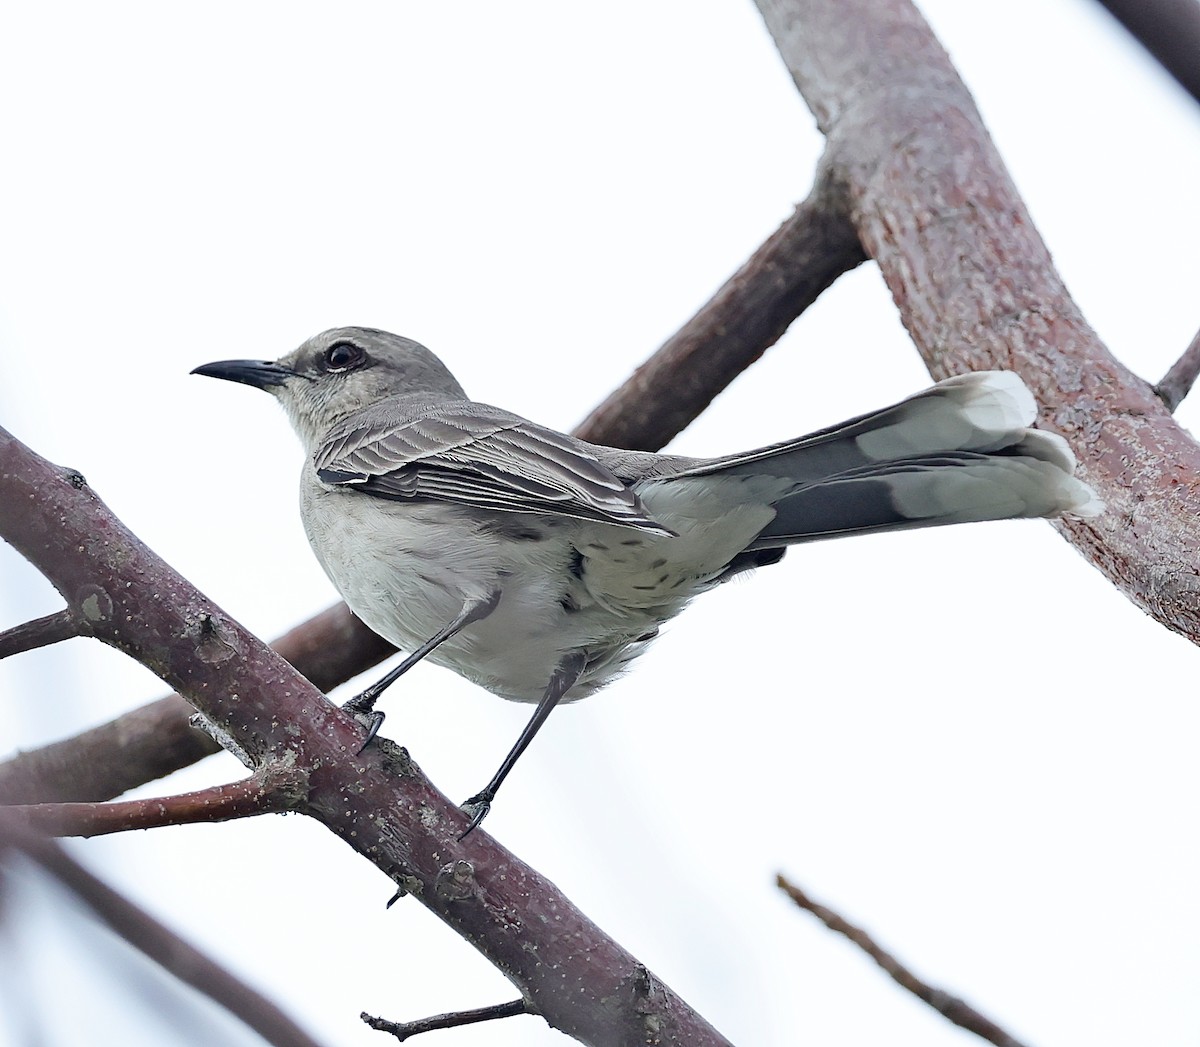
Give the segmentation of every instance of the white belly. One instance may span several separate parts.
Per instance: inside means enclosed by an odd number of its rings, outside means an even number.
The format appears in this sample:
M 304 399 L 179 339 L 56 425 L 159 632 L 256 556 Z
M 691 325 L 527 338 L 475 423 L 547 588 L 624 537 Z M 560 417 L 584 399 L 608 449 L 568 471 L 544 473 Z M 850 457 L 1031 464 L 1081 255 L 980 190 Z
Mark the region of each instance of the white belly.
M 664 495 L 652 485 L 646 490 L 647 503 L 660 521 L 681 533 L 679 538 L 664 538 L 622 527 L 503 513 L 488 514 L 445 504 L 393 502 L 322 484 L 307 467 L 301 485 L 302 518 L 317 559 L 352 610 L 372 629 L 404 651 L 412 651 L 452 621 L 468 602 L 485 600 L 498 589 L 502 597 L 493 612 L 438 647 L 428 658 L 511 700 L 537 702 L 564 656 L 579 650 L 588 655 L 588 668 L 564 700 L 580 699 L 604 685 L 645 648 L 660 624 L 678 612 L 771 517 L 767 507 L 741 516 L 734 509 L 734 526 L 714 527 L 714 514 L 722 523 L 732 514 L 702 505 L 699 513 L 690 497 L 686 515 L 675 511 L 676 490 Z

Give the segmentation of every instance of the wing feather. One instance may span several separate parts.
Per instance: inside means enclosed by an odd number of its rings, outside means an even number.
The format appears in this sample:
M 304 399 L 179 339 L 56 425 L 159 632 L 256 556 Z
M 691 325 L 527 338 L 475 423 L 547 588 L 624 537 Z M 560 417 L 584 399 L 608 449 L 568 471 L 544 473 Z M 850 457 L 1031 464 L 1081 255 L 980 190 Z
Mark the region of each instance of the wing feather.
M 504 512 L 521 512 L 599 521 L 668 535 L 673 533 L 653 520 L 635 492 L 606 468 L 589 445 L 491 406 L 462 401 L 449 404 L 417 405 L 400 400 L 375 405 L 336 428 L 313 458 L 319 477 L 326 483 L 351 486 L 360 493 L 395 500 L 443 501 Z

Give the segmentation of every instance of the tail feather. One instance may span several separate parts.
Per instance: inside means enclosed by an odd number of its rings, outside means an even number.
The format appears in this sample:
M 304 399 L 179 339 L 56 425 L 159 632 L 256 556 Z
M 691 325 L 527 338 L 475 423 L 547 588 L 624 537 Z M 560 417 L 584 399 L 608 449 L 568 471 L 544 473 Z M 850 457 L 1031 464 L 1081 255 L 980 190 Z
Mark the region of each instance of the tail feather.
M 940 452 L 963 451 L 994 452 L 1023 439 L 1036 416 L 1036 403 L 1019 376 L 1012 372 L 989 371 L 964 374 L 946 380 L 899 403 L 799 438 L 748 452 L 708 460 L 680 475 L 739 474 L 768 474 L 799 481 L 817 482 L 847 471 L 885 461 L 898 461 Z
M 775 501 L 776 517 L 747 549 L 752 551 L 849 534 L 1021 517 L 1093 516 L 1104 509 L 1092 490 L 1074 476 L 1076 462 L 1066 442 L 1055 434 L 1028 428 L 1036 416 L 1036 403 L 1020 378 L 1013 372 L 979 372 L 953 377 L 894 406 L 796 440 L 743 454 L 706 462 L 681 475 L 775 476 L 795 484 Z

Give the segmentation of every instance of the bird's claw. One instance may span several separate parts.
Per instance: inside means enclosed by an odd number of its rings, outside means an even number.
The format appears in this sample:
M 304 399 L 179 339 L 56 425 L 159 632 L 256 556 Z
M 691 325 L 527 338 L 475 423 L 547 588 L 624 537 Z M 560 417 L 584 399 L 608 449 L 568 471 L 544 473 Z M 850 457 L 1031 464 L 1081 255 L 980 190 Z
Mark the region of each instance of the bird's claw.
M 369 701 L 362 701 L 365 696 L 361 695 L 348 701 L 342 706 L 343 710 L 351 714 L 366 730 L 366 734 L 356 754 L 361 753 L 377 735 L 385 719 L 385 714 L 373 708 L 373 698 Z
M 457 839 L 461 842 L 464 838 L 480 825 L 489 812 L 491 807 L 492 797 L 482 792 L 471 797 L 461 805 L 461 809 L 471 817 L 467 826 Z

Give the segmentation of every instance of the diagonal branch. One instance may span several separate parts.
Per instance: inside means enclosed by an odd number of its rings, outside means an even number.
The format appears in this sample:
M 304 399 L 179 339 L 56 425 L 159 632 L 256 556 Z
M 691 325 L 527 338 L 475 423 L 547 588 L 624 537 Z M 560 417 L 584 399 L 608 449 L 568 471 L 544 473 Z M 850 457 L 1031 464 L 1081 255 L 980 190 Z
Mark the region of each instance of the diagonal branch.
M 1200 488 L 1185 479 L 1200 474 L 1200 446 L 1178 425 L 1150 387 L 1109 354 L 1071 300 L 985 129 L 971 98 L 927 25 L 908 0 L 756 0 L 789 69 L 828 140 L 827 160 L 847 189 L 847 209 L 899 307 L 902 319 L 934 375 L 999 367 L 1019 371 L 1042 406 L 1041 422 L 1067 437 L 1081 459 L 1081 472 L 1110 508 L 1098 519 L 1061 521 L 1056 527 L 1136 605 L 1193 642 L 1200 641 L 1200 575 L 1195 566 L 1200 540 Z
M 788 327 L 836 278 L 866 260 L 855 231 L 842 208 L 842 196 L 820 175 L 811 193 L 786 222 L 771 236 L 705 306 L 586 418 L 575 433 L 590 441 L 629 449 L 659 449 L 696 418 L 727 385 L 781 337 Z
M 868 955 L 895 981 L 953 1023 L 1000 1047 L 1024 1047 L 1021 1043 L 961 999 L 926 983 L 875 942 L 867 932 L 850 923 L 831 909 L 813 900 L 800 888 L 779 874 L 776 883 L 798 906 L 812 913 L 830 929 L 844 936 Z
M 141 662 L 182 694 L 257 767 L 269 763 L 293 766 L 309 785 L 298 810 L 316 819 L 425 905 L 499 968 L 552 1026 L 586 1043 L 605 1046 L 644 1041 L 651 1030 L 662 1047 L 717 1047 L 728 1044 L 705 1020 L 578 910 L 555 887 L 480 830 L 459 841 L 467 816 L 436 790 L 404 752 L 382 738 L 361 752 L 361 726 L 137 540 L 77 476 L 46 462 L 0 428 L 0 534 L 37 567 L 68 601 L 86 585 L 98 594 L 93 635 Z
M 1172 366 L 1167 373 L 1153 389 L 1169 411 L 1174 412 L 1190 391 L 1200 373 L 1200 330 L 1198 330 L 1182 355 Z
M 267 998 L 261 995 L 77 863 L 61 847 L 32 830 L 7 813 L 0 810 L 0 856 L 7 847 L 21 851 L 76 896 L 111 930 L 173 975 L 215 1001 L 261 1035 L 267 1043 L 281 1047 L 319 1047 L 318 1043 Z
M 1200 102 L 1200 6 L 1196 0 L 1099 0 L 1102 4 L 1125 28 L 1196 101 Z

